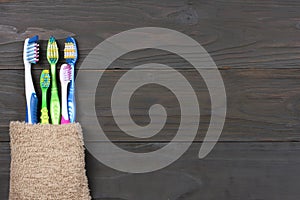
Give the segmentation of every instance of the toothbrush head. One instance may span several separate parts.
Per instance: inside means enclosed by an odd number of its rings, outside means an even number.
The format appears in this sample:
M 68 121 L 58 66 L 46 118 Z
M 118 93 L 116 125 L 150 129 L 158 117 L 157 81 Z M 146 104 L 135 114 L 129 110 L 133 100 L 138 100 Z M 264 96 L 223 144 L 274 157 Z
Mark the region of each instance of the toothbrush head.
M 49 88 L 50 84 L 50 75 L 49 70 L 43 70 L 41 74 L 40 81 L 40 86 L 42 89 L 46 89 Z
M 58 60 L 59 56 L 58 47 L 54 37 L 52 35 L 48 41 L 47 52 L 47 59 L 50 64 L 56 64 Z
M 72 68 L 71 65 L 67 64 L 63 64 L 60 69 L 60 79 L 62 86 L 63 84 L 67 84 L 69 83 L 71 79 L 71 74 L 72 76 L 71 72 Z
M 66 40 L 65 44 L 64 53 L 64 58 L 65 58 L 67 63 L 70 64 L 75 64 L 75 63 L 77 60 L 78 55 L 76 42 L 74 38 L 69 36 Z
M 39 60 L 39 44 L 37 43 L 39 38 L 38 37 L 37 35 L 31 38 L 27 38 L 24 43 L 23 58 L 24 62 L 33 63 L 31 64 L 36 64 Z

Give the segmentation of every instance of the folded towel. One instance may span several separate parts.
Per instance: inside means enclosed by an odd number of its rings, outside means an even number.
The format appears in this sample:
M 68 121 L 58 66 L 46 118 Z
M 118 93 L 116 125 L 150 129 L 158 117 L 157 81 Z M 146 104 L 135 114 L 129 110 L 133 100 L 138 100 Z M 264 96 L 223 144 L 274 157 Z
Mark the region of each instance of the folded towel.
M 10 200 L 17 200 L 29 199 L 27 200 L 40 199 L 86 200 L 91 199 L 89 192 L 87 177 L 86 178 L 84 151 L 82 131 L 80 124 L 78 123 L 60 125 L 40 124 L 26 124 L 23 122 L 10 122 L 10 138 L 11 154 L 10 191 L 9 196 Z

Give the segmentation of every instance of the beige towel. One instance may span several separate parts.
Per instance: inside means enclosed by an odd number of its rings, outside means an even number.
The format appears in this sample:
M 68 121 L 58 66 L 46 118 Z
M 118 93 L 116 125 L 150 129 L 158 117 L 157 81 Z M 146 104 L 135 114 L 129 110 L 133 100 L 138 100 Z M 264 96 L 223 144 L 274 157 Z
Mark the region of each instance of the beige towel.
M 79 123 L 62 125 L 26 124 L 22 122 L 10 122 L 11 154 L 10 195 L 9 196 L 10 200 L 24 200 L 46 199 L 77 200 L 86 200 L 91 199 L 90 197 L 85 169 L 84 149 L 83 144 L 82 130 Z

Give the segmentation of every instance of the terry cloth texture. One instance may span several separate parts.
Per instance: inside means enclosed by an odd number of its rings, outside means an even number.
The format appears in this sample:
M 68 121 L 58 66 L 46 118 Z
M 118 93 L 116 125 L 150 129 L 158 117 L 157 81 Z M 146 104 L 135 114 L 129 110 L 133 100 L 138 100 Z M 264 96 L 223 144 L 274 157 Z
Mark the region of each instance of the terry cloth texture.
M 33 200 L 37 199 L 73 200 L 86 200 L 91 199 L 89 192 L 85 168 L 85 163 L 82 130 L 79 123 L 58 125 L 42 124 L 26 124 L 23 122 L 10 122 L 11 167 L 10 178 L 10 187 L 9 200 Z

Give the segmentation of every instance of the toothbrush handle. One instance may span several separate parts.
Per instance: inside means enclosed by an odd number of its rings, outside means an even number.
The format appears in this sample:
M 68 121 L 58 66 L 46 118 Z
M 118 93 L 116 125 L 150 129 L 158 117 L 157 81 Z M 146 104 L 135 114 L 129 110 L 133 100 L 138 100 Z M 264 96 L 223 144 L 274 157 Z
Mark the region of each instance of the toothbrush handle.
M 61 124 L 69 124 L 71 122 L 69 120 L 64 118 L 64 116 L 62 116 L 61 120 Z
M 58 93 L 58 89 L 56 88 L 51 88 L 51 93 L 50 106 L 50 110 L 51 120 L 52 124 L 59 124 L 60 122 L 60 103 Z
M 41 115 L 40 120 L 41 118 L 41 124 L 49 124 L 49 118 L 47 106 L 47 89 L 46 91 L 42 91 L 42 104 Z
M 62 107 L 62 111 L 61 124 L 66 124 L 70 123 L 68 115 L 67 104 L 67 85 L 63 85 L 62 83 L 61 91 L 61 95 Z
M 37 109 L 38 99 L 35 93 L 32 93 L 29 104 L 30 104 L 30 107 L 26 106 L 26 122 L 31 124 L 35 124 L 38 123 L 37 116 Z M 29 117 L 30 114 L 30 119 Z
M 47 107 L 43 107 L 41 110 L 41 115 L 40 120 L 41 118 L 41 124 L 49 124 L 49 118 L 48 111 Z
M 51 91 L 50 106 L 50 110 L 51 120 L 52 124 L 59 124 L 60 122 L 60 103 L 58 94 L 58 90 L 56 80 L 56 67 L 55 65 L 51 65 L 52 84 Z
M 27 102 L 26 105 L 26 114 L 25 123 L 28 123 L 29 119 L 28 114 Z
M 67 103 L 68 107 L 68 111 L 69 119 L 71 123 L 74 123 L 76 118 L 76 109 L 75 92 L 75 68 L 74 64 L 71 64 L 72 70 L 72 78 L 69 85 L 68 95 L 68 99 Z
M 38 101 L 34 88 L 32 80 L 31 69 L 31 64 L 29 63 L 25 63 L 25 86 L 26 104 L 26 123 L 28 123 L 33 124 L 38 123 L 37 116 L 37 107 Z

